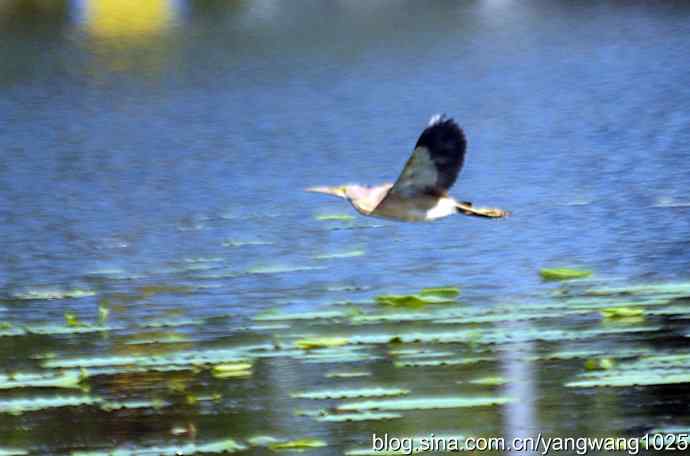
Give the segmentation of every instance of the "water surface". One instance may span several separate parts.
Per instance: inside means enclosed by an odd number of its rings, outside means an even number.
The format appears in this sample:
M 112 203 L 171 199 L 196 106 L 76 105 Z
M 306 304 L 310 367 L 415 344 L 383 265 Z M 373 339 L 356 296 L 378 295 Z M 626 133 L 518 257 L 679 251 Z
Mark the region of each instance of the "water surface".
M 100 403 L 0 414 L 0 445 L 47 455 L 108 448 L 149 448 L 234 439 L 243 444 L 258 434 L 285 440 L 312 436 L 327 443 L 309 454 L 335 454 L 368 446 L 370 433 L 481 435 L 640 435 L 650 429 L 690 425 L 686 383 L 617 388 L 570 388 L 563 385 L 580 379 L 586 359 L 621 357 L 623 365 L 642 356 L 687 353 L 687 289 L 615 295 L 614 301 L 577 299 L 591 288 L 688 282 L 690 93 L 687 88 L 690 11 L 685 4 L 474 1 L 470 2 L 256 1 L 40 1 L 9 0 L 0 3 L 0 318 L 0 374 L 78 372 L 90 391 L 35 386 L 0 390 L 0 401 L 29 397 L 86 396 Z M 355 182 L 372 184 L 395 179 L 427 119 L 442 111 L 461 123 L 469 139 L 468 159 L 453 193 L 460 199 L 511 210 L 514 217 L 500 222 L 457 217 L 430 224 L 405 224 L 362 218 L 344 203 L 302 192 L 306 186 Z M 469 410 L 410 411 L 391 421 L 327 423 L 294 411 L 336 407 L 343 400 L 307 401 L 290 397 L 297 392 L 373 385 L 409 389 L 413 397 L 511 397 L 512 403 Z M 422 309 L 430 319 L 362 325 L 355 316 L 384 313 L 375 296 L 412 293 L 435 285 L 460 287 L 459 316 L 556 309 L 553 314 L 524 320 L 442 323 L 457 317 L 445 306 Z M 327 334 L 341 335 L 349 344 L 332 350 L 343 359 L 308 360 L 320 350 L 292 353 L 296 340 Z M 539 267 L 587 267 L 596 278 L 572 289 L 540 281 Z M 474 364 L 397 368 L 399 345 L 451 360 L 485 357 Z M 234 379 L 214 378 L 209 366 L 237 358 L 251 359 L 251 375 Z M 270 310 L 288 313 L 323 311 L 341 313 L 327 319 L 277 322 L 251 319 Z M 606 322 L 597 309 L 634 304 L 646 310 L 643 321 Z M 183 353 L 198 358 L 156 363 L 186 370 L 132 369 L 151 357 Z M 458 332 L 450 343 L 428 340 L 398 343 L 398 334 L 441 332 Z M 104 403 L 138 399 L 157 402 L 148 407 L 104 410 Z M 114 368 L 113 356 L 127 356 L 120 371 L 80 372 L 88 364 Z M 464 381 L 504 376 L 506 385 L 482 386 Z M 323 374 L 362 370 L 370 376 L 344 379 Z M 567 359 L 545 360 L 545 356 L 565 350 L 585 352 Z M 319 220 L 319 215 L 353 215 L 352 220 Z M 209 360 L 210 350 L 241 349 Z M 576 342 L 573 333 L 599 330 Z M 353 336 L 380 338 L 354 343 Z

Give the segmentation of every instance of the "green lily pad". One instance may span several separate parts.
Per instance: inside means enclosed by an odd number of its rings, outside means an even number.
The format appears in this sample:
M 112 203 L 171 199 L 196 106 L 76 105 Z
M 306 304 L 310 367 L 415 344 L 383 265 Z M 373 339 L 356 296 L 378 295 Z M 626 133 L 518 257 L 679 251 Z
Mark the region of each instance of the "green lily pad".
M 317 215 L 315 218 L 320 221 L 351 221 L 355 219 L 355 217 L 351 215 L 347 214 L 323 214 L 321 215 Z
M 273 311 L 257 315 L 252 319 L 256 321 L 273 321 L 296 320 L 330 319 L 335 318 L 347 317 L 352 314 L 346 310 L 339 309 L 337 310 L 329 310 L 295 313 L 281 313 Z
M 422 367 L 426 368 L 430 367 L 451 366 L 469 365 L 476 364 L 483 362 L 490 362 L 495 361 L 495 358 L 489 357 L 467 357 L 465 358 L 435 359 L 425 360 L 427 359 L 417 360 L 403 360 L 394 362 L 394 366 L 398 368 L 409 367 Z
M 605 370 L 588 371 L 580 375 L 573 381 L 566 383 L 566 387 L 623 387 L 690 383 L 690 354 L 686 353 L 679 354 L 653 355 L 626 362 L 622 362 Z
M 403 417 L 401 414 L 393 413 L 362 412 L 364 413 L 331 414 L 326 414 L 326 415 L 317 417 L 316 420 L 322 422 L 348 422 L 371 421 L 377 421 L 394 419 Z
M 46 409 L 64 407 L 73 407 L 85 405 L 93 405 L 101 403 L 102 399 L 89 396 L 54 396 L 50 397 L 13 398 L 13 399 L 0 400 L 0 413 L 19 414 L 32 411 L 38 411 Z
M 17 373 L 10 375 L 4 375 L 0 374 L 0 389 L 4 389 L 27 388 L 25 387 L 36 388 L 46 387 L 55 388 L 72 388 L 77 389 L 81 388 L 80 382 L 82 381 L 82 377 L 80 373 L 75 371 L 60 373 Z
M 100 406 L 101 410 L 109 412 L 112 411 L 126 409 L 159 409 L 170 405 L 170 402 L 159 400 L 130 400 L 121 402 L 111 401 L 105 402 Z
M 211 371 L 214 378 L 220 379 L 237 378 L 244 378 L 252 375 L 252 363 L 239 362 L 235 363 L 230 363 L 214 365 Z
M 306 350 L 337 347 L 346 345 L 349 342 L 347 338 L 343 337 L 314 337 L 312 338 L 307 338 L 298 340 L 294 343 L 296 347 Z
M 644 309 L 640 308 L 628 307 L 614 307 L 610 308 L 602 309 L 600 312 L 603 317 L 609 319 L 625 319 L 634 318 L 639 319 L 640 317 L 644 317 L 645 313 Z
M 690 383 L 690 372 L 686 371 L 664 370 L 655 370 L 657 371 L 634 372 L 615 372 L 608 375 L 589 379 L 585 379 L 566 383 L 565 387 L 620 387 L 681 384 Z
M 508 380 L 502 377 L 498 376 L 493 376 L 489 377 L 484 377 L 468 381 L 469 383 L 478 385 L 489 386 L 500 386 L 508 383 Z
M 343 389 L 328 391 L 327 390 L 301 393 L 297 393 L 292 395 L 293 398 L 311 399 L 315 400 L 334 399 L 348 399 L 362 397 L 396 396 L 409 394 L 410 391 L 406 389 L 396 388 L 390 388 L 374 387 L 372 388 Z
M 460 292 L 459 288 L 451 287 L 433 287 L 431 288 L 423 288 L 419 293 L 420 296 L 434 296 L 444 298 L 455 298 L 459 296 Z
M 565 268 L 541 268 L 539 273 L 543 280 L 550 281 L 558 281 L 578 279 L 590 277 L 592 274 L 592 272 L 588 270 Z
M 389 411 L 420 410 L 481 407 L 501 405 L 511 402 L 510 398 L 500 397 L 474 397 L 470 398 L 460 397 L 421 397 L 417 398 L 391 399 L 374 400 L 346 403 L 337 407 L 338 411 L 359 411 L 376 410 Z
M 327 443 L 319 439 L 311 438 L 303 438 L 299 439 L 293 440 L 276 443 L 269 445 L 269 448 L 274 451 L 289 450 L 304 450 L 325 447 Z
M 233 453 L 246 450 L 246 446 L 239 443 L 233 439 L 226 439 L 204 443 L 192 443 L 180 445 L 163 447 L 148 447 L 120 448 L 109 451 L 77 451 L 72 453 L 72 456 L 128 456 L 161 455 L 169 456 L 180 455 L 206 454 L 211 453 Z
M 350 371 L 348 372 L 330 372 L 325 374 L 325 378 L 351 378 L 366 377 L 371 376 L 371 372 L 363 371 Z
M 444 304 L 455 303 L 455 300 L 447 297 L 431 294 L 423 295 L 382 295 L 376 297 L 376 302 L 382 305 L 405 308 L 420 308 L 430 304 Z
M 615 366 L 615 362 L 610 358 L 592 358 L 585 361 L 585 370 L 606 370 L 611 369 Z

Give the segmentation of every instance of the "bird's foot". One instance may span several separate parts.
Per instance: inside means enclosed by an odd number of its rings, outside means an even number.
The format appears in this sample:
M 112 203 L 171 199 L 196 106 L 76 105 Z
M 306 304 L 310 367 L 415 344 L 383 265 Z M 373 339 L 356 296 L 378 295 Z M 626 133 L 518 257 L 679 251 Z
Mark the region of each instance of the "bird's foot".
M 457 205 L 458 210 L 466 215 L 490 218 L 501 218 L 509 216 L 511 212 L 496 208 L 488 208 L 474 207 L 472 203 L 466 202 L 462 202 Z

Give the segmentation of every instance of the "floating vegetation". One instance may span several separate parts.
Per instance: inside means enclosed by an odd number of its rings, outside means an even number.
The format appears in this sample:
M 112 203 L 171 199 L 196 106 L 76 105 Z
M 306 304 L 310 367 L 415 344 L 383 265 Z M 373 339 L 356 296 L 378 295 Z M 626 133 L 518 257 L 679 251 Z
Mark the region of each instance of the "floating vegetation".
M 382 295 L 376 297 L 376 302 L 380 304 L 394 307 L 409 308 L 415 309 L 423 307 L 429 304 L 443 304 L 456 303 L 455 299 L 450 298 L 433 294 L 422 295 L 421 293 L 416 295 Z
M 416 410 L 444 409 L 449 408 L 462 408 L 481 407 L 501 405 L 511 402 L 510 398 L 500 397 L 422 397 L 418 398 L 389 399 L 375 400 L 348 403 L 338 406 L 336 410 L 345 411 L 361 411 L 374 410 L 393 411 Z
M 294 342 L 295 346 L 302 349 L 307 350 L 322 348 L 327 348 L 343 346 L 348 344 L 348 339 L 344 337 L 314 337 L 312 338 L 307 338 L 298 340 Z
M 24 300 L 48 300 L 71 299 L 77 299 L 86 297 L 95 296 L 96 292 L 91 290 L 79 289 L 64 290 L 58 289 L 30 289 L 25 291 L 10 294 L 13 299 Z
M 419 293 L 419 295 L 424 296 L 434 296 L 444 298 L 455 298 L 459 296 L 460 292 L 459 288 L 451 287 L 434 287 L 430 288 L 423 288 Z
M 68 326 L 78 326 L 81 324 L 77 317 L 75 313 L 69 312 L 65 312 L 64 315 L 65 321 Z
M 71 371 L 62 373 L 14 373 L 10 375 L 6 375 L 0 374 L 0 389 L 33 388 L 70 388 L 77 389 L 82 388 L 81 383 L 83 379 L 81 374 L 77 371 Z
M 171 405 L 170 402 L 162 400 L 127 400 L 129 401 L 115 402 L 105 402 L 100 405 L 101 410 L 108 412 L 126 409 L 152 409 L 156 410 Z
M 245 362 L 248 354 L 265 346 L 249 346 L 236 348 L 180 351 L 165 355 L 119 355 L 96 357 L 87 357 L 68 359 L 48 359 L 43 364 L 43 368 L 60 368 L 64 369 L 75 368 L 118 367 L 116 366 L 143 368 L 171 368 L 171 366 L 200 366 L 234 362 Z
M 602 309 L 600 312 L 602 316 L 607 319 L 630 319 L 643 320 L 645 313 L 644 309 L 635 307 L 614 307 L 610 308 Z
M 61 396 L 43 397 L 17 398 L 0 400 L 0 413 L 19 414 L 26 412 L 37 411 L 53 408 L 66 407 L 73 407 L 85 405 L 97 405 L 103 401 L 99 398 L 84 395 L 82 396 Z
M 321 221 L 351 221 L 356 220 L 354 216 L 347 214 L 324 214 L 320 215 L 316 215 L 314 219 Z
M 192 443 L 180 445 L 163 447 L 148 447 L 118 448 L 111 451 L 106 450 L 102 451 L 81 451 L 73 452 L 71 456 L 133 456 L 156 455 L 167 455 L 165 456 L 202 454 L 213 453 L 233 453 L 246 450 L 246 446 L 237 442 L 233 438 L 205 443 Z
M 317 391 L 292 394 L 292 398 L 297 398 L 317 400 L 334 399 L 347 399 L 369 397 L 398 396 L 409 394 L 411 390 L 399 388 L 370 387 L 372 388 L 345 389 Z
M 362 250 L 353 250 L 355 251 L 343 252 L 337 253 L 325 254 L 314 256 L 314 259 L 321 260 L 348 258 L 357 257 L 365 255 L 365 252 Z
M 363 413 L 326 414 L 315 419 L 321 422 L 348 422 L 371 421 L 376 421 L 396 419 L 402 417 L 402 414 L 392 413 L 361 412 Z
M 484 377 L 472 380 L 467 383 L 485 386 L 501 386 L 507 384 L 508 380 L 503 377 L 497 376 L 493 376 L 489 377 Z
M 621 287 L 605 287 L 593 288 L 586 291 L 584 295 L 597 297 L 606 296 L 642 296 L 647 295 L 677 297 L 690 296 L 690 282 L 673 282 L 669 283 L 647 284 Z
M 324 447 L 328 444 L 320 439 L 312 438 L 303 438 L 301 439 L 291 440 L 270 444 L 268 447 L 272 450 L 276 451 L 287 450 L 304 450 Z
M 235 378 L 244 378 L 252 375 L 252 363 L 239 362 L 237 363 L 231 363 L 214 365 L 211 371 L 213 377 L 220 379 Z
M 652 355 L 629 362 L 611 366 L 607 369 L 602 369 L 594 371 L 588 371 L 578 376 L 578 380 L 566 383 L 566 387 L 620 387 L 677 384 L 690 383 L 690 354 L 678 354 L 674 355 Z
M 140 323 L 139 327 L 146 328 L 156 328 L 173 327 L 188 326 L 201 325 L 205 323 L 205 321 L 201 319 L 181 318 L 169 318 L 167 319 L 163 319 L 153 320 L 145 322 Z
M 615 362 L 610 358 L 592 358 L 587 360 L 586 359 L 584 366 L 586 370 L 607 370 L 612 368 L 615 366 Z
M 297 358 L 306 363 L 349 363 L 380 359 L 380 356 L 373 355 L 368 351 L 368 347 L 364 346 L 345 345 L 345 346 L 325 348 L 321 348 L 317 350 L 310 350 L 306 352 L 302 352 Z
M 141 334 L 135 335 L 124 342 L 127 345 L 138 345 L 161 344 L 165 344 L 186 343 L 192 341 L 189 337 L 183 334 L 175 333 L 145 333 Z
M 371 372 L 365 371 L 343 371 L 341 372 L 329 372 L 325 374 L 325 378 L 353 378 L 366 377 L 371 376 Z
M 429 367 L 469 365 L 484 362 L 490 362 L 495 361 L 495 358 L 489 357 L 468 357 L 466 358 L 438 359 L 406 360 L 407 361 L 395 361 L 394 366 L 399 368 L 408 367 Z
M 74 320 L 72 325 L 62 326 L 54 324 L 32 325 L 23 327 L 26 334 L 47 335 L 61 335 L 80 334 L 109 331 L 113 329 L 113 328 L 107 325 L 74 322 Z
M 257 315 L 252 319 L 256 321 L 271 321 L 294 320 L 304 320 L 325 319 L 349 317 L 353 314 L 351 310 L 340 309 L 338 310 L 329 310 L 295 313 L 281 313 L 274 310 Z
M 592 272 L 588 270 L 567 268 L 542 268 L 539 272 L 542 279 L 548 281 L 558 281 L 578 279 L 586 278 L 591 276 Z

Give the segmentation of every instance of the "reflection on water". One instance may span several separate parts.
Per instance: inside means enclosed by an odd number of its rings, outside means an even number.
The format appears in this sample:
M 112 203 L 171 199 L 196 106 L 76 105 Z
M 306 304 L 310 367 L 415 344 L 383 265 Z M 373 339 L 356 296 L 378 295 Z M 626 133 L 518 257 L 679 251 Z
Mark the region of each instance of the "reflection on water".
M 639 436 L 651 430 L 690 426 L 688 403 L 688 208 L 690 97 L 687 87 L 690 12 L 686 4 L 473 1 L 467 2 L 270 0 L 256 1 L 0 0 L 0 334 L 0 449 L 55 454 L 118 448 L 134 451 L 199 453 L 248 447 L 246 453 L 263 454 L 265 446 L 314 446 L 308 454 L 331 455 L 368 447 L 371 434 L 481 436 Z M 301 192 L 306 186 L 394 180 L 431 113 L 446 111 L 464 125 L 469 141 L 468 160 L 453 194 L 464 200 L 511 209 L 513 218 L 496 223 L 462 217 L 424 226 L 361 218 L 346 206 Z M 386 307 L 376 296 L 417 294 L 422 287 L 460 287 L 460 297 L 415 308 Z M 593 279 L 567 284 L 541 282 L 539 268 L 564 266 L 594 270 Z M 333 399 L 303 399 L 295 393 L 324 392 Z
M 170 27 L 173 19 L 175 2 L 168 0 L 150 0 L 143 2 L 131 0 L 93 0 L 76 2 L 75 7 L 80 9 L 80 15 L 90 34 L 102 39 L 117 40 L 121 42 L 129 40 L 139 40 L 159 33 Z

